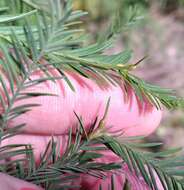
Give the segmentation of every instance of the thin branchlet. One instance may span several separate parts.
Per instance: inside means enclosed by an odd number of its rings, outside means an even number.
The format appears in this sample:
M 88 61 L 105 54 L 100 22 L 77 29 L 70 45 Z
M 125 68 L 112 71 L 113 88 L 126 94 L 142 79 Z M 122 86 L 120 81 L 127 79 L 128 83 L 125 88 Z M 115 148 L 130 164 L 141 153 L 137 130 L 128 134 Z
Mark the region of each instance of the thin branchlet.
M 48 80 L 54 81 L 59 79 L 59 77 L 55 77 L 49 72 L 49 68 L 55 68 L 60 74 L 62 79 L 66 81 L 70 88 L 75 91 L 73 85 L 64 73 L 67 69 L 98 82 L 98 84 L 109 83 L 115 85 L 119 84 L 118 80 L 123 80 L 126 87 L 131 87 L 135 92 L 140 101 L 144 102 L 145 99 L 161 110 L 162 105 L 170 109 L 181 107 L 183 106 L 183 99 L 176 97 L 173 91 L 149 84 L 137 77 L 131 74 L 131 71 L 137 67 L 141 60 L 133 64 L 128 64 L 132 54 L 131 50 L 126 50 L 114 55 L 105 55 L 104 51 L 112 46 L 121 26 L 118 21 L 118 17 L 112 25 L 107 31 L 105 38 L 101 38 L 98 42 L 92 45 L 84 46 L 84 42 L 89 39 L 84 35 L 84 31 L 79 28 L 79 19 L 87 14 L 86 12 L 73 10 L 72 5 L 72 0 L 65 1 L 53 0 L 38 1 L 20 0 L 12 6 L 9 0 L 4 0 L 3 7 L 1 10 L 4 15 L 0 16 L 0 40 L 1 44 L 0 59 L 0 67 L 1 71 L 0 80 L 0 104 L 3 109 L 0 112 L 0 141 L 2 142 L 7 139 L 20 133 L 25 124 L 23 123 L 13 128 L 8 128 L 8 123 L 13 119 L 30 110 L 35 106 L 40 106 L 35 104 L 26 104 L 19 107 L 14 107 L 16 101 L 38 96 L 51 95 L 38 92 L 32 93 L 22 93 L 22 91 L 31 86 L 35 86 Z M 179 149 L 174 149 L 159 153 L 141 152 L 136 149 L 141 148 L 159 146 L 159 143 L 143 144 L 138 144 L 133 141 L 138 139 L 127 139 L 123 142 L 114 137 L 110 136 L 105 130 L 103 122 L 108 110 L 108 103 L 107 108 L 99 126 L 95 129 L 95 122 L 87 134 L 81 118 L 75 114 L 79 122 L 79 127 L 74 138 L 71 130 L 68 135 L 68 145 L 62 156 L 58 151 L 58 142 L 52 138 L 41 157 L 41 161 L 37 166 L 31 145 L 9 145 L 0 147 L 0 161 L 7 161 L 0 165 L 0 171 L 45 187 L 45 189 L 55 189 L 59 188 L 64 189 L 71 188 L 71 180 L 78 178 L 84 173 L 101 179 L 105 178 L 105 171 L 114 171 L 122 169 L 122 164 L 126 164 L 130 172 L 138 178 L 142 176 L 146 184 L 152 189 L 157 190 L 157 179 L 159 179 L 164 189 L 173 190 L 179 190 L 184 188 L 183 181 L 184 172 L 182 169 L 178 171 L 178 167 L 183 166 L 183 159 L 180 157 L 172 157 Z M 111 163 L 107 164 L 95 162 L 96 159 L 104 156 L 97 151 L 106 149 L 113 152 L 120 157 L 121 163 Z M 45 74 L 38 79 L 32 80 L 30 75 L 38 69 Z M 123 187 L 126 190 L 131 188 L 131 183 L 127 180 Z M 114 177 L 112 176 L 110 188 L 115 189 Z M 21 155 L 24 159 L 12 159 Z M 134 13 L 130 20 L 134 21 Z M 169 158 L 163 161 L 165 157 Z M 101 185 L 98 189 L 102 189 Z

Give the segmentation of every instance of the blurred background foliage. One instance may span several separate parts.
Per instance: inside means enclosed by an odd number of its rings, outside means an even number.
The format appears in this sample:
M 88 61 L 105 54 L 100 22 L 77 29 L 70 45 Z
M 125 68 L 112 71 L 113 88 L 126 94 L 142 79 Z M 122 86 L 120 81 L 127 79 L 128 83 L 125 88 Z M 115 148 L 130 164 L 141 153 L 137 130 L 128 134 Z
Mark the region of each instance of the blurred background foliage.
M 184 67 L 183 63 L 184 59 L 183 53 L 184 47 L 184 0 L 108 0 L 75 0 L 75 9 L 81 9 L 89 11 L 89 20 L 86 21 L 86 29 L 92 32 L 94 38 L 96 38 L 105 31 L 108 25 L 109 19 L 113 17 L 117 12 L 118 9 L 122 19 L 121 22 L 126 22 L 127 20 L 131 20 L 132 13 L 136 14 L 137 18 L 133 24 L 134 27 L 128 27 L 124 24 L 117 41 L 116 46 L 111 49 L 108 53 L 118 52 L 127 46 L 133 50 L 134 56 L 131 62 L 135 62 L 148 54 L 148 57 L 140 66 L 136 72 L 136 74 L 142 77 L 148 81 L 165 87 L 169 87 L 175 89 L 179 95 L 184 96 L 184 77 L 183 79 Z M 169 114 L 165 109 L 163 120 L 160 127 L 156 133 L 148 138 L 148 141 L 156 141 L 161 140 L 168 146 L 184 146 L 184 115 L 182 110 L 172 111 Z M 128 22 L 128 26 L 133 23 Z
M 184 0 L 114 0 L 113 2 L 110 0 L 92 0 L 94 1 L 88 0 L 76 0 L 75 3 L 75 8 L 77 9 L 81 9 L 89 11 L 94 19 L 100 19 L 106 17 L 108 17 L 114 13 L 117 9 L 118 8 L 120 8 L 122 12 L 126 12 L 129 7 L 132 6 L 139 6 L 139 8 L 149 9 L 152 5 L 153 3 L 159 5 L 161 11 L 168 13 L 173 11 L 181 7 L 182 6 L 184 6 Z

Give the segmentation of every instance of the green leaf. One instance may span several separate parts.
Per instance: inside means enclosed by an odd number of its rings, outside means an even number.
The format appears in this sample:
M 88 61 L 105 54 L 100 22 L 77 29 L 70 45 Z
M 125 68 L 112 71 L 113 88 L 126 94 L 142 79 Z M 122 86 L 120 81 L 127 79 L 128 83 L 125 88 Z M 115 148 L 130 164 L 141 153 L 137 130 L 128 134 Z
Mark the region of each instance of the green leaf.
M 17 15 L 12 15 L 4 16 L 0 16 L 0 23 L 11 22 L 21 19 L 34 14 L 38 11 L 36 10 L 31 11 L 26 13 L 24 13 Z

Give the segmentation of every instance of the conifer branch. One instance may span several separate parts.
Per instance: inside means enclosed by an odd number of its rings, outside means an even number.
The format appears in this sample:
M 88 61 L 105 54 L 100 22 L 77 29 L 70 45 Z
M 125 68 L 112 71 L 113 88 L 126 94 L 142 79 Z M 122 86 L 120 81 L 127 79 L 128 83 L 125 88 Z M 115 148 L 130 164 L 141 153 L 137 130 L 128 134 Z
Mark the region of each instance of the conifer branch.
M 110 76 L 114 72 L 120 81 L 122 78 L 126 85 L 132 87 L 140 100 L 144 101 L 146 99 L 160 110 L 162 105 L 170 109 L 181 107 L 183 106 L 183 98 L 177 98 L 171 89 L 164 89 L 147 83 L 131 74 L 131 70 L 136 68 L 137 64 L 128 64 L 131 57 L 131 51 L 127 50 L 115 55 L 105 55 L 104 51 L 113 45 L 114 38 L 113 34 L 109 36 L 107 41 L 100 41 L 92 45 L 84 47 L 83 43 L 86 38 L 83 38 L 83 31 L 77 27 L 78 20 L 87 13 L 81 11 L 73 11 L 72 6 L 72 1 L 54 1 L 48 0 L 44 1 L 19 0 L 15 5 L 13 14 L 10 14 L 12 9 L 7 0 L 0 10 L 0 22 L 2 26 L 0 28 L 0 41 L 3 42 L 0 48 L 0 65 L 1 69 L 0 82 L 0 101 L 3 111 L 0 116 L 0 140 L 1 144 L 5 140 L 20 133 L 25 124 L 23 123 L 13 128 L 8 128 L 8 123 L 22 114 L 29 111 L 39 104 L 27 104 L 15 107 L 15 102 L 37 96 L 49 96 L 54 94 L 44 94 L 40 92 L 30 93 L 32 92 L 23 93 L 23 90 L 49 80 L 53 81 L 64 78 L 73 91 L 75 90 L 71 82 L 63 72 L 69 69 L 91 79 L 96 81 L 93 75 L 89 75 L 89 71 L 99 76 L 99 80 L 104 80 L 108 83 L 118 85 L 117 79 Z M 31 182 L 41 185 L 47 189 L 52 189 L 57 187 L 66 188 L 70 188 L 70 185 L 61 182 L 65 181 L 69 182 L 73 179 L 79 177 L 82 172 L 99 178 L 105 178 L 104 171 L 110 171 L 119 170 L 124 162 L 128 165 L 129 169 L 139 177 L 142 176 L 149 187 L 154 190 L 158 189 L 154 172 L 158 176 L 164 188 L 170 190 L 179 190 L 184 188 L 183 183 L 183 170 L 178 171 L 178 167 L 183 165 L 183 159 L 179 157 L 172 159 L 162 160 L 161 158 L 170 156 L 175 150 L 168 151 L 156 154 L 148 153 L 143 154 L 138 151 L 136 146 L 127 142 L 121 143 L 116 139 L 107 135 L 102 134 L 94 135 L 98 130 L 91 130 L 91 135 L 86 133 L 78 116 L 80 126 L 72 145 L 72 130 L 69 134 L 68 146 L 62 157 L 57 151 L 57 142 L 51 140 L 42 156 L 42 160 L 38 167 L 36 166 L 31 145 L 22 144 L 3 146 L 0 147 L 0 160 L 6 162 L 0 165 L 0 171 Z M 123 159 L 121 163 L 113 163 L 107 164 L 95 162 L 95 159 L 104 156 L 97 151 L 105 148 L 112 151 Z M 34 79 L 30 79 L 33 72 L 38 69 L 45 73 L 44 78 Z M 61 75 L 60 77 L 54 77 L 47 71 L 50 66 L 59 71 Z M 139 147 L 157 146 L 154 144 L 144 144 Z M 15 160 L 11 159 L 21 155 L 24 158 Z M 21 6 L 25 6 L 29 11 L 22 11 Z M 44 64 L 40 63 L 43 59 L 48 63 Z M 99 147 L 98 144 L 107 146 Z M 112 179 L 112 190 L 113 188 L 113 177 Z M 119 31 L 117 29 L 111 33 Z M 126 183 L 125 188 L 129 188 Z M 51 6 L 51 10 L 47 9 Z

